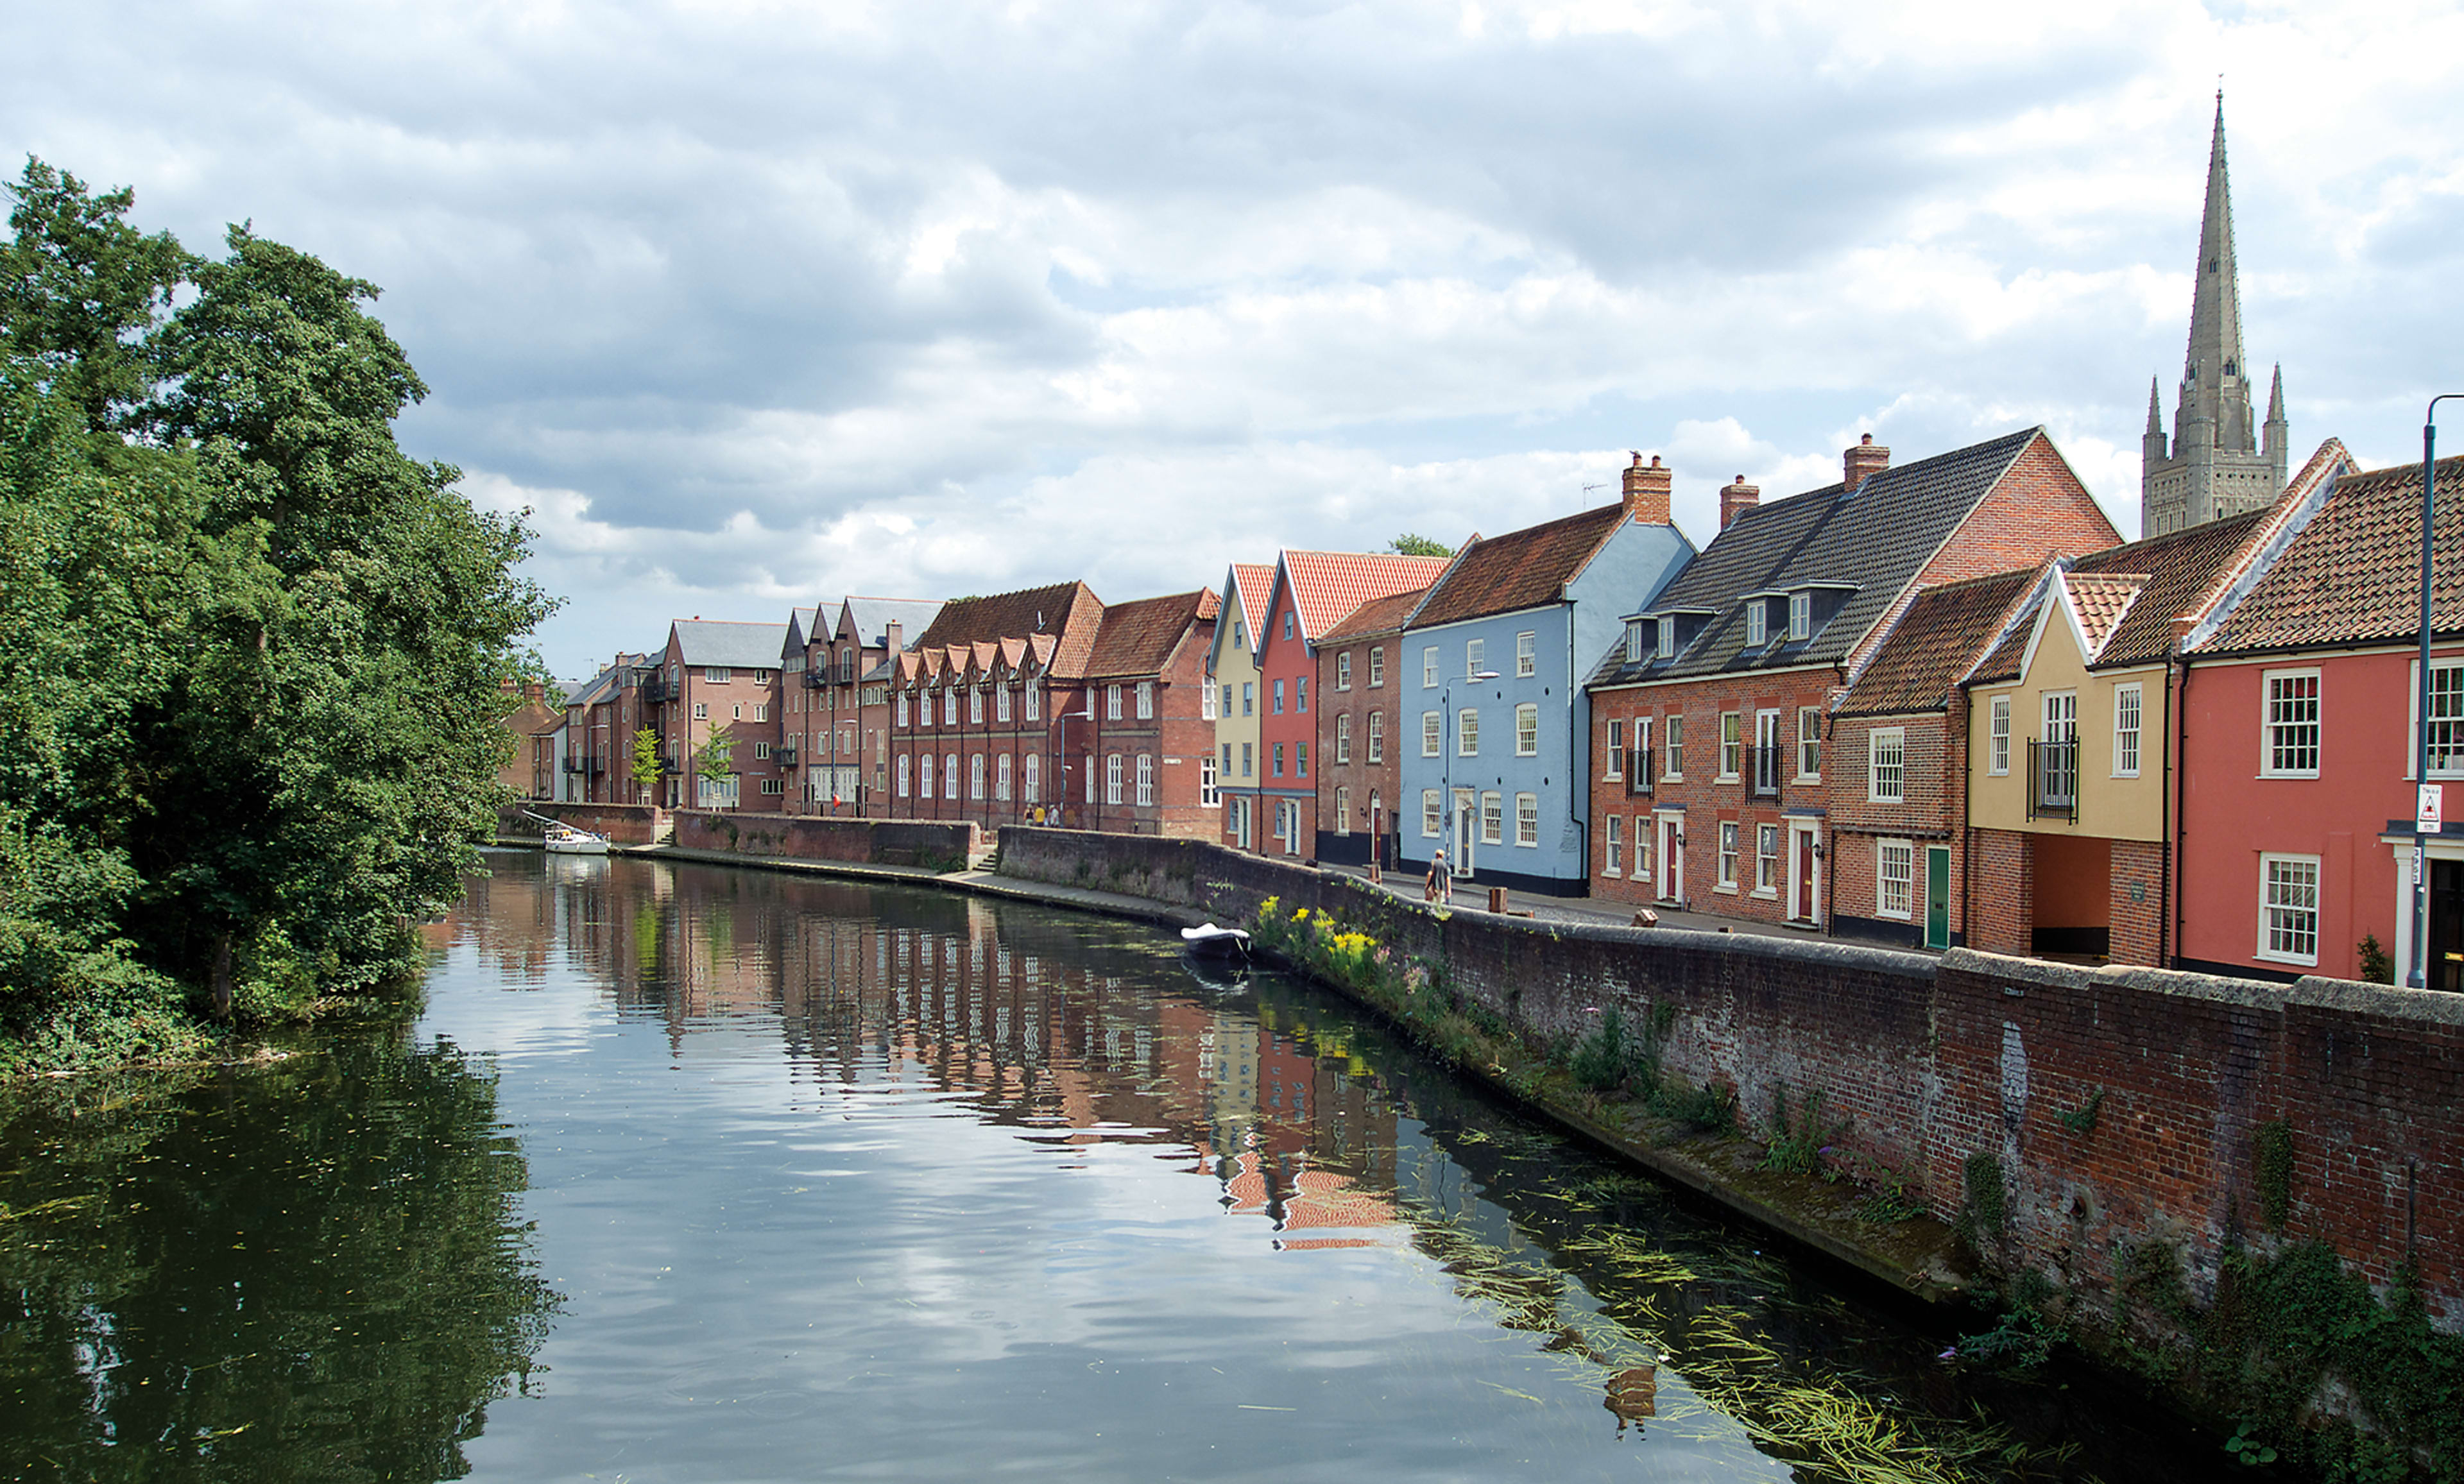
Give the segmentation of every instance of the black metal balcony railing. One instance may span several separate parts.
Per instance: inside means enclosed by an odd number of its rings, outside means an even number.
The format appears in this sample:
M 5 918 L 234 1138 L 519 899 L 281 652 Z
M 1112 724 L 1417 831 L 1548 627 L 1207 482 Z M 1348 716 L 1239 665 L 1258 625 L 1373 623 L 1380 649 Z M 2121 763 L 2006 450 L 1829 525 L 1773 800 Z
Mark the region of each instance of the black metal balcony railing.
M 803 671 L 803 684 L 809 688 L 817 690 L 826 688 L 832 682 L 825 667 L 817 667 Z
M 583 775 L 587 773 L 587 759 L 577 754 L 565 756 L 562 761 L 562 772 L 572 775 Z
M 781 745 L 773 749 L 773 757 L 781 767 L 794 767 L 798 765 L 800 748 L 795 745 Z
M 674 775 L 680 775 L 683 770 L 681 765 L 676 759 L 662 759 L 660 766 L 661 774 Z
M 1751 784 L 1751 792 L 1754 797 L 1779 797 L 1784 771 L 1793 759 L 1793 749 L 1788 746 L 1776 745 L 1757 745 L 1748 749 L 1747 769 Z
M 2028 741 L 2028 818 L 2032 820 L 2039 818 L 2059 818 L 2075 823 L 2078 819 L 2079 774 L 2077 740 L 2052 741 Z
M 659 705 L 676 697 L 681 687 L 661 676 L 655 676 L 645 681 L 640 688 L 640 700 L 648 705 Z
M 1624 764 L 1625 791 L 1629 797 L 1649 797 L 1654 794 L 1657 775 L 1657 756 L 1652 749 L 1646 747 L 1627 751 Z

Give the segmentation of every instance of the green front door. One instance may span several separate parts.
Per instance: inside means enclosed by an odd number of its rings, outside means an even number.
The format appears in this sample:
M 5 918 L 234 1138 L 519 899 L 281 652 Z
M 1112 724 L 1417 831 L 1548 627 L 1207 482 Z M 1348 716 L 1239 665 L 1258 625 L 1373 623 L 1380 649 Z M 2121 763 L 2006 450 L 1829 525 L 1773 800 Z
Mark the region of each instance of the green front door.
M 1947 847 L 1927 847 L 1925 927 L 1925 947 L 1937 950 L 1947 949 L 1949 934 L 1948 901 L 1949 893 L 1950 853 Z

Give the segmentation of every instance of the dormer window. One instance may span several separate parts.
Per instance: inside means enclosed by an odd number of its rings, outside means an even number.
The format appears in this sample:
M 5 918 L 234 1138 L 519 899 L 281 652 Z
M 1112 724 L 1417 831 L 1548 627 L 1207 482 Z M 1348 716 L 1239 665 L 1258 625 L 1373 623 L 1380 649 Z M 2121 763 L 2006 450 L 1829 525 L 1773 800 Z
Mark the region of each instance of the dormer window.
M 1808 592 L 1796 592 L 1789 595 L 1788 638 L 1792 641 L 1802 641 L 1810 636 L 1812 617 L 1812 594 Z
M 1625 658 L 1630 663 L 1639 661 L 1643 654 L 1643 638 L 1644 621 L 1639 619 L 1629 621 L 1625 626 Z
M 1665 659 L 1673 657 L 1675 649 L 1676 621 L 1673 616 L 1661 616 L 1657 621 L 1656 652 L 1659 658 Z
M 1746 609 L 1746 643 L 1749 647 L 1759 647 L 1767 644 L 1767 604 L 1761 600 L 1757 599 L 1748 602 Z

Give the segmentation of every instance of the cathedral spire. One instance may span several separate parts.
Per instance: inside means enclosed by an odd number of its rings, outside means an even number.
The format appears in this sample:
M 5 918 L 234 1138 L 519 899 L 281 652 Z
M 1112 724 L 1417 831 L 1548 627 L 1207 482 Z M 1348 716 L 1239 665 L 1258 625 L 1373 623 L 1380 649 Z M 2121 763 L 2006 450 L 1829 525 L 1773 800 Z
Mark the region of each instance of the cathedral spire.
M 2189 433 L 2192 421 L 2206 423 L 2213 446 L 2228 452 L 2251 452 L 2255 445 L 2243 357 L 2241 322 L 2221 95 L 2219 91 L 2212 133 L 2186 365 L 2175 431 L 2177 444 Z
M 2148 535 L 2167 533 L 2266 505 L 2283 489 L 2290 443 L 2279 372 L 2271 389 L 2262 449 L 2253 407 L 2254 386 L 2246 366 L 2221 95 L 2219 90 L 2212 130 L 2188 344 L 2169 447 L 2154 406 L 2143 441 L 2142 532 Z

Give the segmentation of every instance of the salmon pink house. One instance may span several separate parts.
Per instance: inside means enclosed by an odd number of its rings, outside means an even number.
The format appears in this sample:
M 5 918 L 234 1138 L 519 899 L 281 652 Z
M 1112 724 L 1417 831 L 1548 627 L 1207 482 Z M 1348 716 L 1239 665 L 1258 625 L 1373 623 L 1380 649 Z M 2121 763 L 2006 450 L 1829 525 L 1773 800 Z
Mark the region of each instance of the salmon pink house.
M 2342 476 L 2299 534 L 2221 619 L 2191 636 L 2182 696 L 2184 759 L 2179 815 L 2183 966 L 2246 976 L 2368 976 L 2373 948 L 2393 961 L 2393 982 L 2404 983 L 2410 965 L 2421 476 L 2416 465 Z M 2429 781 L 2445 784 L 2451 818 L 2464 803 L 2464 459 L 2437 465 Z M 2451 821 L 2430 840 L 2429 987 L 2464 992 L 2464 827 Z

